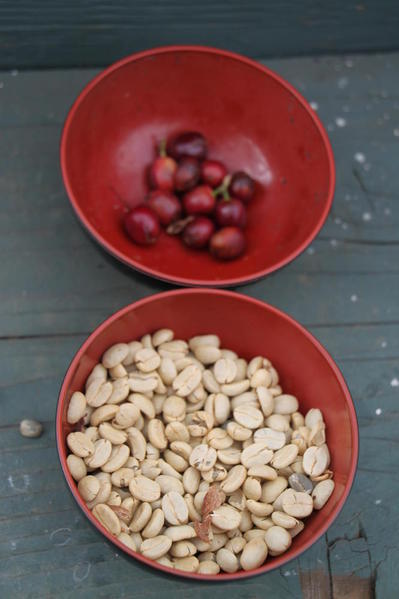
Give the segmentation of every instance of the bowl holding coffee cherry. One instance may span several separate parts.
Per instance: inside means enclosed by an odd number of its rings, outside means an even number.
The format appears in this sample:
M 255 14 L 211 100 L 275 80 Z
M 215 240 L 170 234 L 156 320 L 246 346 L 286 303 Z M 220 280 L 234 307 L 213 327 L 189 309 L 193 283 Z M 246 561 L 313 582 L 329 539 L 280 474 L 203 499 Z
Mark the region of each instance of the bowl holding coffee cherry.
M 200 132 L 187 131 L 172 136 L 168 142 L 162 140 L 159 147 L 159 155 L 150 166 L 148 179 L 151 190 L 146 197 L 146 201 L 129 210 L 124 220 L 125 231 L 135 244 L 152 245 L 157 242 L 163 227 L 168 235 L 179 235 L 186 246 L 194 250 L 208 250 L 213 257 L 220 260 L 233 260 L 242 255 L 246 248 L 246 238 L 244 232 L 247 221 L 247 205 L 252 201 L 255 194 L 255 181 L 244 171 L 239 171 L 229 174 L 227 168 L 221 161 L 207 158 L 208 142 Z
M 309 245 L 322 227 L 332 203 L 335 179 L 333 156 L 325 130 L 311 107 L 292 86 L 267 68 L 245 57 L 225 51 L 195 46 L 158 48 L 132 55 L 108 68 L 87 85 L 72 106 L 64 127 L 61 144 L 61 165 L 64 181 L 72 206 L 83 225 L 108 252 L 130 267 L 157 278 L 182 285 L 234 286 L 261 278 L 289 263 Z

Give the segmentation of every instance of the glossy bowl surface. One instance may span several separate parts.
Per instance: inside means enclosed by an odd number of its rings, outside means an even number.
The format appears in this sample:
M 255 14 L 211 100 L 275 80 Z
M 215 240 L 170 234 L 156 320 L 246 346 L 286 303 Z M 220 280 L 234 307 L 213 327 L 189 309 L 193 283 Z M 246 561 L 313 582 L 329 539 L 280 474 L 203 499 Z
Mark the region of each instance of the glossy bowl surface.
M 322 227 L 332 203 L 335 180 L 333 155 L 327 135 L 318 117 L 301 95 L 281 77 L 262 65 L 242 56 L 221 50 L 194 46 L 161 47 L 132 55 L 107 68 L 85 87 L 71 108 L 64 127 L 61 144 L 61 166 L 65 185 L 74 210 L 84 226 L 108 252 L 129 266 L 154 277 L 181 285 L 196 286 L 234 286 L 263 277 L 288 263 L 306 248 Z M 147 247 L 136 245 L 125 234 L 122 224 L 125 211 L 143 201 L 148 190 L 146 173 L 161 139 L 182 130 L 199 130 L 209 139 L 209 157 L 223 160 L 230 171 L 245 170 L 258 181 L 256 197 L 249 207 L 247 233 L 248 249 L 241 258 L 228 262 L 215 261 L 207 252 L 187 249 L 178 238 L 163 234 L 155 246 Z
M 190 578 L 218 580 L 242 578 L 270 571 L 296 557 L 312 545 L 327 530 L 342 508 L 348 495 L 355 475 L 358 453 L 358 430 L 355 409 L 345 382 L 338 368 L 328 353 L 315 338 L 293 319 L 277 309 L 260 301 L 228 291 L 209 289 L 188 289 L 171 291 L 151 296 L 130 305 L 117 312 L 100 325 L 81 346 L 67 371 L 59 396 L 56 420 L 57 445 L 62 468 L 69 487 L 76 501 L 93 525 L 121 550 L 156 569 Z M 221 337 L 223 346 L 236 351 L 239 355 L 249 359 L 258 354 L 267 356 L 279 371 L 284 392 L 295 394 L 299 400 L 301 413 L 313 407 L 322 409 L 327 428 L 327 440 L 331 455 L 331 467 L 334 472 L 335 489 L 326 506 L 305 520 L 305 529 L 295 538 L 289 550 L 279 557 L 269 558 L 263 566 L 255 570 L 209 576 L 172 570 L 135 553 L 118 541 L 101 526 L 86 507 L 66 466 L 67 449 L 65 440 L 72 427 L 66 423 L 66 413 L 69 400 L 73 392 L 84 388 L 85 379 L 108 347 L 119 341 L 130 341 L 163 327 L 173 328 L 177 337 L 187 338 L 196 334 L 217 333 Z

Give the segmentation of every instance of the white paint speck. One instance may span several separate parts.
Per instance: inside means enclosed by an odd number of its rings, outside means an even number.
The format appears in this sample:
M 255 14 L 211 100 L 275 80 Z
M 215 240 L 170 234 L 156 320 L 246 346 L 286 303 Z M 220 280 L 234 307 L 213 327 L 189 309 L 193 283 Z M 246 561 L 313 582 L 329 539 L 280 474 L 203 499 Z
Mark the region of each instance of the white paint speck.
M 383 115 L 383 119 L 386 121 L 390 120 L 390 115 L 388 113 L 384 113 Z
M 356 294 L 352 294 L 350 298 L 351 302 L 355 303 L 356 302 L 358 301 L 358 296 Z
M 348 228 L 348 224 L 344 222 L 343 224 L 342 222 L 342 228 L 343 230 L 347 230 Z
M 382 411 L 381 408 L 377 408 L 375 411 L 375 412 L 377 416 L 381 415 Z
M 287 577 L 291 575 L 291 572 L 289 571 L 285 571 L 284 574 L 285 577 Z
M 337 217 L 334 220 L 334 222 L 335 224 L 340 225 L 342 222 L 341 218 Z
M 355 153 L 354 158 L 358 163 L 363 164 L 366 160 L 366 158 L 364 154 L 360 152 L 356 152 L 358 153 Z
M 390 383 L 392 387 L 398 387 L 399 385 L 399 379 L 395 377 L 395 378 L 392 379 Z
M 14 70 L 11 70 L 10 74 L 12 75 L 10 76 L 16 77 L 18 75 L 18 71 L 17 69 L 13 69 Z
M 386 348 L 387 346 L 388 345 L 386 340 L 383 340 L 380 345 L 382 349 L 383 348 Z
M 395 128 L 393 131 L 393 135 L 396 137 L 399 137 L 399 128 Z
M 0 89 L 4 88 L 4 82 L 0 82 Z
M 64 546 L 68 544 L 71 540 L 71 535 L 70 537 L 71 529 L 69 528 L 61 528 L 55 530 L 51 532 L 50 536 L 50 540 L 54 543 L 55 546 Z
M 352 196 L 348 193 L 346 194 L 345 195 L 345 199 L 346 201 L 350 201 L 352 198 Z
M 384 211 L 384 215 L 388 216 L 391 215 L 391 209 L 389 208 L 385 208 Z
M 10 544 L 12 552 L 13 551 L 15 551 L 17 547 L 17 543 L 15 541 L 11 541 Z
M 348 58 L 348 59 L 345 60 L 345 65 L 347 68 L 351 68 L 355 65 L 354 64 L 353 60 Z
M 375 501 L 375 505 L 380 505 L 382 502 L 382 500 L 380 499 L 376 499 Z
M 338 244 L 337 240 L 336 239 L 332 239 L 330 240 L 330 244 L 332 247 L 336 247 Z
M 341 117 L 336 117 L 335 122 L 338 127 L 342 128 L 346 126 L 347 122 L 345 118 Z
M 339 89 L 342 89 L 346 88 L 349 82 L 349 79 L 346 77 L 342 77 L 338 79 L 337 84 L 337 85 Z
M 368 222 L 372 220 L 372 216 L 370 212 L 367 212 L 363 213 L 362 217 L 363 221 Z
M 13 489 L 19 492 L 24 492 L 30 485 L 30 476 L 26 474 L 22 474 L 21 476 L 13 477 L 13 475 L 9 475 L 7 481 L 8 479 L 9 486 Z
M 315 251 L 316 250 L 312 247 L 310 247 L 307 249 L 307 253 L 310 255 L 314 255 Z
M 311 108 L 315 111 L 317 111 L 319 107 L 319 104 L 315 101 L 311 101 L 310 104 Z
M 349 113 L 350 111 L 350 107 L 347 105 L 343 105 L 342 107 L 342 111 L 346 113 Z
M 83 563 L 75 565 L 73 569 L 73 579 L 75 583 L 79 583 L 86 579 L 88 576 L 91 568 L 91 564 L 88 562 L 83 562 Z

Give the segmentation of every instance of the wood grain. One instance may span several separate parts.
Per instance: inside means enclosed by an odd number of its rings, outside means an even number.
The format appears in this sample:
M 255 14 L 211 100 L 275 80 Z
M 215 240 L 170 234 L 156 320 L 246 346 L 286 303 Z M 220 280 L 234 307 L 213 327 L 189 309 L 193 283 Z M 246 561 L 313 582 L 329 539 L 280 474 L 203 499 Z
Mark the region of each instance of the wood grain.
M 338 176 L 334 205 L 324 229 L 308 251 L 283 270 L 258 283 L 241 288 L 240 292 L 274 303 L 307 325 L 336 359 L 350 387 L 357 409 L 361 437 L 359 466 L 354 488 L 340 515 L 327 534 L 299 558 L 279 570 L 254 579 L 221 585 L 188 582 L 157 574 L 114 550 L 86 521 L 67 490 L 58 463 L 54 440 L 54 416 L 59 386 L 71 358 L 89 332 L 118 307 L 167 287 L 120 266 L 88 238 L 72 213 L 62 185 L 58 165 L 58 144 L 63 119 L 75 95 L 96 71 L 73 70 L 0 75 L 0 329 L 0 595 L 35 598 L 142 598 L 162 597 L 206 599 L 211 591 L 215 599 L 225 599 L 226 594 L 247 599 L 262 599 L 267 596 L 313 599 L 362 598 L 396 599 L 399 584 L 397 531 L 399 527 L 398 478 L 399 372 L 399 182 L 397 173 L 399 102 L 396 74 L 399 68 L 399 54 L 374 56 L 268 61 L 268 65 L 287 77 L 313 102 L 317 102 L 334 147 Z M 45 432 L 40 439 L 23 439 L 18 432 L 18 422 L 24 417 L 34 417 L 44 422 Z M 354 157 L 360 152 L 366 159 L 360 164 Z M 340 117 L 346 120 L 344 128 L 335 122 Z
M 296 1 L 228 0 L 189 2 L 185 0 L 154 0 L 147 2 L 120 0 L 111 3 L 103 0 L 71 0 L 67 2 L 43 0 L 18 0 L 4 0 L 0 5 L 0 68 L 64 67 L 105 65 L 130 53 L 150 47 L 171 44 L 198 44 L 222 47 L 253 56 L 287 56 L 322 53 L 393 50 L 398 48 L 399 11 L 395 0 L 376 0 L 320 2 L 313 0 Z

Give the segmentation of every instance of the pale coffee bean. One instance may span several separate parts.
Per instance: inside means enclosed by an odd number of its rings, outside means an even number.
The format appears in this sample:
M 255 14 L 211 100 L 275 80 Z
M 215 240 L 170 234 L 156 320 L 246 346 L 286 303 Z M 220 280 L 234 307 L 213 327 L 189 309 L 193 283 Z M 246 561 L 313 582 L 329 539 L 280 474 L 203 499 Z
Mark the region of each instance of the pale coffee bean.
M 151 518 L 152 514 L 152 509 L 151 505 L 147 502 L 142 502 L 137 508 L 134 513 L 133 518 L 128 528 L 133 532 L 139 532 L 143 530 L 149 522 Z
M 87 457 L 85 460 L 87 466 L 92 469 L 96 469 L 101 467 L 108 462 L 111 456 L 112 450 L 112 445 L 110 441 L 102 438 L 94 442 L 94 451 L 93 455 Z
M 87 503 L 87 508 L 92 509 L 99 504 L 103 504 L 107 503 L 111 495 L 112 489 L 111 482 L 106 480 L 99 479 L 97 473 L 95 476 L 100 482 L 100 488 L 98 493 L 93 501 Z
M 234 553 L 234 554 L 238 554 L 242 551 L 246 544 L 246 539 L 242 536 L 238 536 L 233 538 L 232 538 L 226 543 L 225 548 Z
M 282 394 L 274 399 L 274 413 L 277 414 L 287 415 L 291 415 L 296 412 L 297 412 L 299 404 L 297 399 L 295 396 L 287 394 Z
M 248 378 L 251 378 L 255 372 L 259 369 L 264 367 L 264 362 L 265 358 L 261 356 L 256 356 L 252 358 L 248 364 L 247 369 L 247 374 Z
M 249 541 L 245 546 L 241 555 L 240 559 L 240 563 L 242 568 L 247 571 L 252 569 L 257 568 L 263 564 L 266 559 L 268 552 L 268 547 L 262 537 L 258 537 Z
M 118 429 L 126 429 L 133 426 L 138 420 L 140 415 L 139 407 L 131 403 L 123 403 L 120 407 L 115 417 L 112 422 L 112 426 Z
M 111 481 L 113 485 L 119 488 L 123 488 L 128 487 L 130 482 L 135 475 L 135 471 L 131 468 L 122 467 L 111 474 Z
M 165 401 L 163 405 L 163 417 L 165 422 L 170 423 L 174 421 L 182 422 L 184 420 L 186 412 L 186 403 L 183 398 L 176 395 L 170 395 Z
M 220 386 L 218 382 L 216 380 L 212 371 L 207 369 L 205 369 L 202 373 L 202 383 L 206 391 L 210 393 L 219 393 L 220 391 Z
M 220 567 L 216 562 L 209 560 L 204 560 L 199 562 L 198 573 L 210 575 L 213 574 L 218 574 L 220 571 Z
M 160 487 L 158 483 L 142 475 L 138 475 L 130 481 L 129 485 L 129 489 L 133 497 L 145 502 L 151 502 L 155 501 L 160 498 L 161 492 Z
M 234 382 L 237 372 L 236 360 L 229 358 L 223 357 L 216 361 L 213 369 L 215 378 L 219 384 L 224 384 Z
M 313 477 L 318 476 L 323 474 L 328 467 L 330 463 L 330 456 L 328 448 L 326 444 L 322 444 L 320 447 L 316 446 L 309 447 L 305 452 L 303 458 L 303 466 L 305 473 Z
M 102 364 L 105 368 L 109 369 L 114 367 L 121 363 L 125 360 L 129 353 L 129 346 L 125 343 L 117 343 L 109 348 L 103 355 L 102 360 Z
M 243 490 L 244 494 L 248 500 L 253 500 L 258 501 L 261 497 L 262 493 L 262 489 L 261 484 L 258 480 L 252 477 L 248 477 L 245 481 L 243 486 Z
M 146 455 L 147 443 L 145 438 L 143 434 L 135 427 L 130 427 L 127 431 L 128 436 L 127 438 L 127 442 L 130 448 L 133 457 L 140 461 L 144 460 Z
M 142 372 L 149 373 L 155 370 L 160 366 L 161 362 L 161 358 L 157 352 L 153 349 L 147 348 L 143 348 L 136 353 L 135 358 L 135 362 L 138 369 Z
M 297 520 L 297 522 L 296 526 L 290 529 L 288 529 L 289 535 L 290 533 L 291 538 L 293 538 L 299 534 L 304 529 L 305 525 L 301 520 Z
M 250 378 L 250 385 L 252 388 L 263 387 L 269 387 L 272 382 L 272 378 L 269 370 L 262 368 L 256 371 Z
M 181 422 L 173 421 L 166 425 L 165 431 L 165 435 L 169 442 L 177 441 L 181 441 L 188 442 L 190 437 L 187 427 Z
M 167 553 L 172 545 L 172 541 L 168 537 L 164 535 L 158 535 L 158 536 L 144 540 L 140 547 L 140 553 L 147 558 L 155 560 L 161 557 Z
M 316 476 L 310 476 L 311 480 L 315 483 L 320 482 L 324 480 L 330 479 L 333 477 L 333 473 L 332 471 L 327 469 L 323 474 Z
M 195 336 L 190 339 L 188 343 L 191 350 L 192 351 L 201 346 L 210 346 L 218 348 L 220 347 L 220 338 L 216 335 L 210 334 L 206 334 L 208 335 L 203 335 Z
M 93 411 L 90 418 L 90 422 L 92 426 L 99 426 L 103 422 L 110 421 L 115 417 L 119 410 L 119 405 L 111 405 L 107 404 L 98 408 Z
M 324 422 L 319 422 L 311 428 L 307 441 L 310 446 L 314 445 L 319 446 L 323 445 L 326 441 L 325 426 Z
M 247 379 L 243 379 L 245 380 L 229 383 L 223 384 L 220 388 L 222 393 L 230 397 L 233 397 L 241 394 L 245 392 L 249 389 L 250 385 L 250 381 Z
M 212 524 L 216 526 L 220 529 L 225 531 L 232 530 L 239 527 L 241 519 L 241 513 L 237 510 L 231 506 L 227 505 L 222 505 L 214 510 L 211 514 L 211 518 Z
M 78 422 L 83 418 L 85 412 L 86 406 L 86 399 L 83 393 L 79 392 L 74 392 L 71 397 L 68 407 L 67 414 L 67 423 L 74 424 Z
M 233 440 L 238 441 L 244 441 L 250 438 L 252 434 L 252 430 L 245 427 L 233 421 L 229 421 L 227 425 L 227 432 Z
M 184 495 L 184 500 L 187 506 L 189 518 L 189 520 L 193 522 L 202 520 L 201 519 L 201 514 L 197 510 L 194 503 L 194 498 L 188 493 Z
M 299 412 L 293 412 L 295 413 L 291 414 L 291 418 L 292 428 L 295 430 L 302 426 L 305 426 L 305 419 L 303 415 Z
M 313 484 L 311 480 L 304 475 L 299 473 L 294 473 L 289 476 L 288 481 L 289 485 L 293 490 L 307 493 L 311 494 L 313 490 Z
M 126 367 L 132 365 L 134 361 L 135 355 L 143 346 L 139 341 L 132 341 L 127 344 L 128 346 L 128 353 L 126 357 L 122 362 L 122 364 Z
M 125 443 L 127 440 L 127 436 L 128 436 L 126 432 L 122 430 L 116 429 L 108 422 L 104 422 L 99 425 L 98 430 L 100 437 L 109 441 L 114 445 L 119 445 Z
M 242 452 L 241 457 L 241 461 L 247 469 L 257 465 L 266 465 L 271 461 L 273 457 L 273 453 L 262 440 L 260 440 L 247 446 Z
M 172 341 L 174 337 L 174 333 L 171 329 L 163 328 L 165 329 L 160 329 L 153 333 L 152 338 L 152 346 L 157 347 L 162 344 L 165 343 Z
M 93 443 L 99 439 L 99 432 L 98 427 L 92 426 L 94 427 L 88 427 L 84 432 L 84 434 L 88 436 Z
M 313 503 L 314 509 L 319 510 L 326 504 L 330 497 L 334 489 L 335 485 L 334 480 L 328 479 L 318 483 L 314 488 L 312 492 Z
M 275 480 L 278 476 L 275 469 L 267 465 L 259 464 L 261 465 L 254 465 L 248 469 L 248 475 L 265 480 Z
M 279 511 L 274 511 L 271 516 L 273 523 L 277 526 L 287 529 L 292 529 L 297 525 L 298 521 L 293 517 L 283 512 Z
M 188 352 L 188 347 L 186 342 L 182 340 L 173 340 L 168 342 L 163 343 L 158 346 L 157 350 L 161 358 L 167 357 L 172 359 L 174 362 L 186 356 Z
M 188 525 L 179 525 L 175 526 L 171 526 L 167 528 L 164 533 L 170 540 L 174 542 L 182 540 L 189 539 L 196 537 L 196 533 L 193 527 Z
M 182 480 L 182 474 L 180 473 L 174 468 L 164 460 L 161 457 L 158 461 L 158 465 L 160 468 L 163 475 L 165 475 L 173 477 L 179 480 Z
M 180 558 L 193 556 L 197 551 L 196 546 L 191 542 L 187 540 L 183 540 L 172 544 L 170 551 L 170 553 L 173 557 Z
M 218 361 L 221 357 L 221 351 L 217 347 L 211 346 L 201 345 L 192 350 L 195 356 L 201 363 L 205 365 L 209 365 L 213 364 Z
M 252 529 L 244 533 L 244 539 L 247 543 L 248 542 L 256 538 L 260 538 L 264 540 L 265 531 L 264 529 L 252 528 Z M 271 520 L 272 524 L 274 523 Z
M 123 378 L 127 378 L 127 374 L 128 374 L 126 369 L 122 364 L 118 364 L 118 365 L 110 369 L 109 370 L 109 374 L 113 381 Z
M 202 550 L 198 557 L 200 563 L 203 561 L 210 561 L 216 563 L 216 556 L 214 552 L 204 550 L 203 552 Z M 198 547 L 197 548 L 199 551 Z
M 278 414 L 272 414 L 265 419 L 265 426 L 279 432 L 287 432 L 289 429 L 289 423 L 286 418 L 282 415 Z
M 220 482 L 224 480 L 227 476 L 227 470 L 223 465 L 219 464 L 215 464 L 215 465 L 211 470 L 202 472 L 201 474 L 203 479 L 209 483 L 216 482 Z
M 73 454 L 69 454 L 67 458 L 67 465 L 70 473 L 74 480 L 78 482 L 87 474 L 87 470 L 86 465 L 83 459 Z
M 241 463 L 241 450 L 237 447 L 232 446 L 226 449 L 220 450 L 217 451 L 217 456 L 220 462 L 226 465 L 235 465 Z
M 215 449 L 205 444 L 200 444 L 194 448 L 190 456 L 190 465 L 194 467 L 200 471 L 206 471 L 211 469 L 215 465 L 218 454 L 217 454 Z
M 242 465 L 236 465 L 232 467 L 227 476 L 220 486 L 221 490 L 228 494 L 232 493 L 241 487 L 245 480 L 247 475 L 247 469 Z
M 112 449 L 111 454 L 109 459 L 101 468 L 104 472 L 111 473 L 123 467 L 128 459 L 130 454 L 130 450 L 127 445 L 123 444 L 123 445 L 116 446 Z
M 277 556 L 285 552 L 290 546 L 292 542 L 292 538 L 288 531 L 284 528 L 279 526 L 273 526 L 266 531 L 265 536 L 265 540 L 269 549 L 270 555 Z
M 308 516 L 312 513 L 313 509 L 313 502 L 312 498 L 309 494 L 301 492 L 294 491 L 293 489 L 289 489 L 284 493 L 284 497 L 282 501 L 282 507 L 284 512 L 295 518 L 303 518 Z
M 147 393 L 155 391 L 159 386 L 159 380 L 158 375 L 152 373 L 146 374 L 139 372 L 135 372 L 130 374 L 128 381 L 129 385 L 131 391 L 137 393 Z
M 165 474 L 161 474 L 156 477 L 156 481 L 159 485 L 161 489 L 161 494 L 165 494 L 171 491 L 177 492 L 181 495 L 184 495 L 185 490 L 181 481 L 174 477 Z
M 302 434 L 299 430 L 293 430 L 293 432 L 291 438 L 291 442 L 297 445 L 299 455 L 303 455 L 308 447 L 307 443 Z
M 262 484 L 262 494 L 261 498 L 262 502 L 267 503 L 273 503 L 282 492 L 287 488 L 288 484 L 287 480 L 283 477 L 279 476 L 275 479 Z
M 134 541 L 134 540 L 131 535 L 128 534 L 124 532 L 121 532 L 117 537 L 117 539 L 127 547 L 133 551 L 137 551 L 138 547 Z
M 233 382 L 237 382 L 243 380 L 247 378 L 247 364 L 246 360 L 242 358 L 238 358 L 236 361 L 236 375 Z
M 136 418 L 134 422 L 136 422 L 141 414 L 149 419 L 155 418 L 155 408 L 153 403 L 151 399 L 145 395 L 141 393 L 131 393 L 128 397 L 129 404 L 123 404 L 120 408 L 128 407 L 131 411 L 132 415 L 135 414 Z M 136 409 L 133 413 L 132 405 Z
M 159 369 L 159 373 L 165 385 L 171 385 L 176 377 L 177 373 L 176 365 L 171 358 L 162 358 L 161 363 Z
M 122 499 L 120 495 L 117 491 L 113 490 L 110 495 L 108 500 L 107 501 L 107 505 L 108 505 L 112 508 L 118 507 L 122 504 Z
M 182 457 L 186 460 L 189 460 L 190 455 L 193 449 L 191 445 L 185 442 L 181 441 L 173 441 L 170 445 L 171 450 L 178 455 Z
M 162 509 L 166 520 L 169 524 L 174 525 L 179 525 L 184 524 L 188 522 L 188 509 L 186 504 L 182 496 L 178 492 L 172 491 L 163 496 L 162 501 Z
M 85 502 L 93 501 L 97 495 L 99 491 L 100 487 L 100 481 L 96 478 L 94 476 L 88 475 L 79 480 L 78 486 L 78 490 L 81 496 Z
M 188 461 L 181 456 L 174 452 L 168 449 L 166 449 L 163 454 L 165 459 L 168 464 L 174 468 L 177 472 L 182 473 L 187 469 L 188 465 Z
M 148 422 L 147 432 L 148 438 L 152 445 L 158 449 L 163 450 L 167 447 L 168 443 L 165 433 L 165 428 L 163 422 L 159 419 L 154 418 Z
M 94 367 L 87 379 L 85 383 L 85 390 L 86 392 L 88 388 L 95 379 L 101 379 L 102 381 L 106 381 L 107 379 L 107 371 L 102 364 L 98 363 Z
M 214 420 L 213 416 L 209 412 L 203 411 L 195 411 L 188 419 L 190 422 L 187 427 L 191 437 L 202 437 L 206 435 L 212 428 L 214 424 Z
M 254 515 L 256 514 L 251 514 L 251 519 L 256 528 L 266 531 L 273 525 L 273 521 L 268 517 L 261 517 Z
M 258 399 L 255 391 L 247 391 L 238 395 L 237 395 L 230 400 L 231 408 L 234 411 L 235 408 L 245 404 L 246 405 L 251 404 L 258 408 Z
M 92 510 L 93 515 L 100 523 L 105 528 L 113 535 L 118 536 L 121 532 L 121 524 L 119 519 L 112 509 L 108 505 L 99 503 Z
M 193 404 L 196 404 L 202 401 L 206 401 L 208 394 L 204 387 L 203 386 L 201 382 L 191 394 L 186 397 L 187 401 Z
M 67 437 L 67 444 L 72 453 L 79 457 L 84 458 L 93 455 L 95 447 L 93 443 L 84 433 L 80 432 L 71 432 Z
M 219 428 L 213 428 L 207 435 L 205 439 L 208 445 L 212 447 L 217 450 L 220 449 L 227 449 L 233 444 L 233 440 L 226 430 Z
M 252 528 L 253 528 L 253 523 L 251 519 L 251 514 L 248 509 L 245 509 L 241 511 L 241 521 L 239 526 L 239 530 L 243 533 L 244 533 Z
M 207 398 L 205 402 L 204 406 L 205 411 L 211 415 L 214 420 L 215 424 L 222 424 L 228 419 L 230 412 L 230 402 L 227 396 L 221 393 L 217 393 L 215 394 L 210 394 Z
M 199 566 L 199 562 L 197 556 L 191 556 L 189 557 L 179 558 L 175 558 L 173 563 L 175 569 L 184 571 L 189 572 L 197 572 Z
M 153 404 L 155 413 L 157 416 L 162 414 L 163 407 L 164 401 L 165 401 L 167 396 L 164 394 L 154 394 L 153 398 L 152 399 Z
M 298 449 L 297 445 L 293 444 L 289 444 L 276 451 L 271 462 L 272 467 L 279 469 L 285 468 L 295 461 L 298 454 Z
M 113 384 L 109 381 L 107 382 L 100 379 L 95 379 L 88 388 L 86 392 L 86 399 L 87 403 L 90 407 L 97 408 L 105 404 L 111 396 L 113 391 Z
M 113 381 L 112 386 L 113 389 L 111 395 L 107 401 L 108 404 L 119 404 L 127 398 L 130 392 L 130 388 L 128 378 L 124 377 Z
M 263 423 L 264 418 L 262 412 L 257 408 L 251 405 L 241 405 L 234 409 L 233 414 L 236 421 L 240 425 L 249 429 L 255 429 L 260 427 Z
M 201 476 L 198 470 L 192 466 L 188 467 L 183 475 L 183 485 L 186 492 L 192 494 L 190 495 L 194 495 L 198 490 Z
M 213 538 L 210 543 L 209 546 L 209 550 L 213 552 L 216 552 L 225 545 L 228 540 L 227 534 L 223 533 L 216 533 L 218 534 L 214 534 Z
M 305 417 L 305 426 L 309 428 L 310 429 L 314 427 L 317 423 L 322 422 L 323 422 L 323 417 L 322 413 L 319 409 L 315 408 L 311 408 L 307 413 Z
M 164 525 L 164 521 L 165 519 L 163 510 L 158 508 L 154 510 L 149 521 L 141 533 L 143 538 L 151 538 L 155 537 L 159 535 Z
M 232 573 L 237 571 L 239 567 L 239 563 L 237 558 L 235 554 L 230 550 L 225 548 L 222 548 L 217 551 L 216 556 L 216 562 L 224 572 Z
M 256 501 L 252 499 L 247 499 L 246 504 L 247 509 L 249 510 L 252 515 L 263 518 L 269 516 L 273 511 L 273 505 L 265 503 L 261 501 Z
M 273 413 L 274 409 L 274 398 L 270 390 L 266 387 L 262 386 L 257 386 L 256 391 L 257 397 L 262 411 L 265 417 L 269 416 Z
M 237 489 L 237 490 L 233 492 L 234 493 L 228 495 L 227 500 L 228 503 L 233 507 L 241 511 L 245 510 L 246 506 L 246 499 L 242 489 Z

